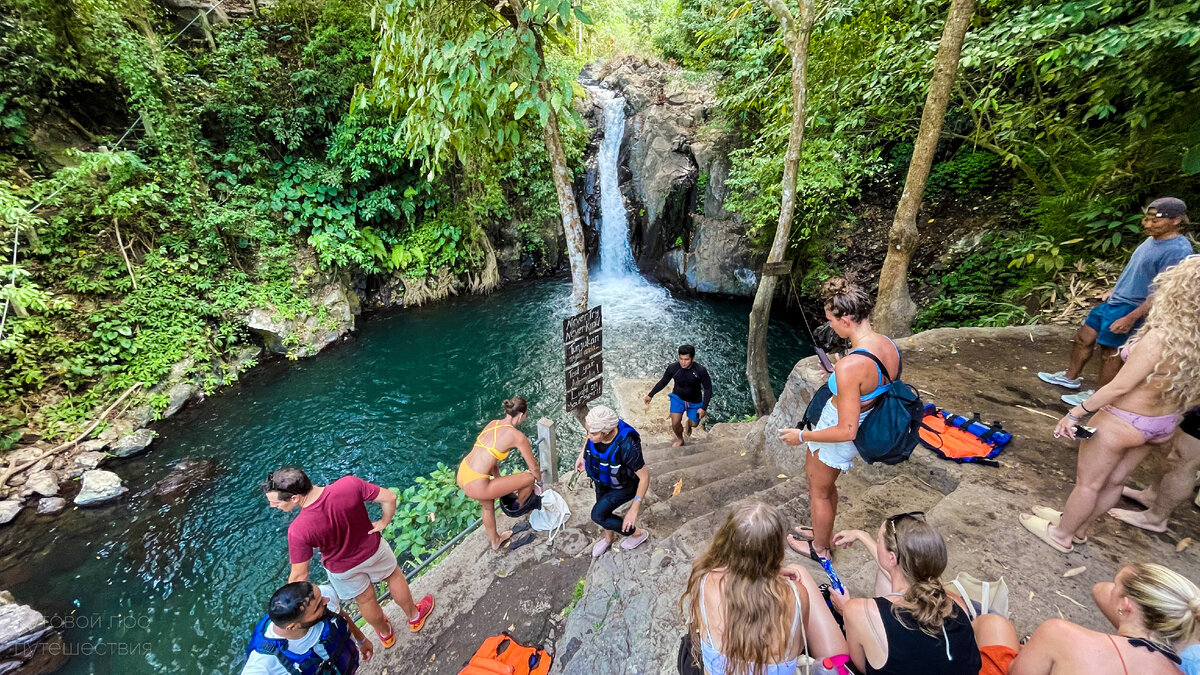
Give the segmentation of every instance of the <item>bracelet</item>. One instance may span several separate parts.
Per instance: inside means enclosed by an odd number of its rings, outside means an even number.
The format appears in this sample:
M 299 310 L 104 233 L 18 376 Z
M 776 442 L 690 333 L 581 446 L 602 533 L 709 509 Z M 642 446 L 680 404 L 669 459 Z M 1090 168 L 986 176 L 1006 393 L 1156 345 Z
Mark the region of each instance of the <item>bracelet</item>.
M 1078 404 L 1080 408 L 1084 410 L 1085 413 L 1089 414 L 1093 414 L 1095 411 L 1088 410 L 1085 405 L 1082 402 Z
M 365 637 L 362 641 L 360 641 L 356 639 L 354 641 L 356 645 L 362 647 L 360 646 L 364 645 L 367 641 Z
M 1075 422 L 1079 422 L 1080 421 L 1080 417 L 1073 414 L 1069 411 L 1066 413 L 1066 417 L 1070 419 Z
M 798 441 L 800 442 L 804 442 L 803 436 L 804 430 L 802 430 L 798 432 Z
M 642 497 L 638 496 L 635 496 L 633 500 L 637 502 L 640 503 L 642 502 Z

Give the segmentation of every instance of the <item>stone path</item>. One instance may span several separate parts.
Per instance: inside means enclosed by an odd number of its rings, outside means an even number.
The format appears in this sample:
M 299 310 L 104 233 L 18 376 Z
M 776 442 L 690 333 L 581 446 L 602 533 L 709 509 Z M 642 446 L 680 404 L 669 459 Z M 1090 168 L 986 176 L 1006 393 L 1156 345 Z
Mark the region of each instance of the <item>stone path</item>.
M 543 643 L 555 653 L 554 673 L 672 673 L 683 624 L 679 601 L 692 560 L 703 551 L 731 505 L 746 498 L 779 505 L 796 524 L 809 521 L 801 451 L 775 441 L 778 427 L 793 425 L 821 374 L 814 358 L 797 363 L 773 416 L 753 424 L 719 424 L 684 448 L 671 448 L 665 421 L 666 397 L 658 397 L 648 411 L 640 402 L 650 382 L 616 381 L 622 415 L 642 431 L 652 481 L 643 520 L 654 536 L 635 552 L 611 552 L 593 563 L 589 550 L 597 530 L 588 522 L 593 493 L 586 487 L 562 491 L 574 510 L 568 529 L 549 545 L 542 534 L 536 544 L 505 555 L 492 555 L 481 533 L 473 533 L 436 568 L 414 583 L 415 593 L 435 592 L 439 608 L 419 636 L 401 635 L 396 646 L 377 657 L 364 673 L 456 673 L 485 636 L 507 629 L 519 639 Z M 1065 556 L 1057 553 L 1021 529 L 1015 516 L 1034 502 L 1060 508 L 1073 481 L 1076 445 L 1050 436 L 1054 420 L 1014 407 L 1018 404 L 1060 415 L 1059 390 L 1036 380 L 1036 370 L 1059 370 L 1069 348 L 1070 329 L 1055 327 L 1001 329 L 939 329 L 900 342 L 905 356 L 905 380 L 921 388 L 926 399 L 959 413 L 980 412 L 984 420 L 1000 419 L 1015 436 L 997 468 L 950 463 L 919 447 L 909 461 L 894 467 L 857 465 L 839 479 L 838 528 L 874 529 L 889 514 L 922 509 L 947 538 L 951 556 L 947 580 L 962 570 L 988 580 L 1004 576 L 1010 588 L 1011 615 L 1020 633 L 1029 634 L 1043 619 L 1062 617 L 1098 629 L 1105 623 L 1090 601 L 1090 588 L 1096 582 L 1110 580 L 1122 564 L 1137 561 L 1159 561 L 1194 579 L 1200 579 L 1200 546 L 1175 551 L 1182 538 L 1199 535 L 1200 511 L 1191 505 L 1179 508 L 1167 533 L 1155 536 L 1106 518 L 1088 544 Z M 838 551 L 834 564 L 853 595 L 869 594 L 875 565 L 862 550 Z M 1159 476 L 1164 452 L 1150 457 L 1133 477 L 1143 485 Z M 1087 569 L 1069 579 L 1061 575 L 1079 566 Z M 582 596 L 572 604 L 580 579 L 584 580 Z M 822 578 L 821 569 L 806 561 L 815 577 Z

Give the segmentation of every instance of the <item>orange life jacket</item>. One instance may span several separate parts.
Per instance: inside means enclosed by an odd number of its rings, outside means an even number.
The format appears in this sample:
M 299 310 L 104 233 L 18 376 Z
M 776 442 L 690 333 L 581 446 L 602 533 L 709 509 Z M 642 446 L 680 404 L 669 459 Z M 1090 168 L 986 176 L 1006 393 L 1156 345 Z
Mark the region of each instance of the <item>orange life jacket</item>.
M 549 653 L 540 647 L 523 645 L 505 632 L 485 640 L 475 654 L 458 675 L 547 675 L 551 667 L 552 657 Z
M 937 409 L 931 405 L 927 405 L 919 432 L 921 443 L 944 458 L 962 462 L 978 462 L 995 465 L 991 460 L 1002 451 L 1011 438 L 1011 434 L 1002 430 L 998 422 L 989 426 L 975 420 Z

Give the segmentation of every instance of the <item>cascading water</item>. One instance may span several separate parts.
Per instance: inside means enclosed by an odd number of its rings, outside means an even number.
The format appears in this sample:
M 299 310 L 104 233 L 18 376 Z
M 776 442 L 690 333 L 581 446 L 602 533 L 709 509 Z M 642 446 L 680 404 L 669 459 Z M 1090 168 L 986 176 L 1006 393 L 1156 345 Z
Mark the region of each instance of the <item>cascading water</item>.
M 603 105 L 605 122 L 604 136 L 598 154 L 598 171 L 600 176 L 601 206 L 600 258 L 599 271 L 603 276 L 617 277 L 636 276 L 633 258 L 629 243 L 629 234 L 625 207 L 619 185 L 618 170 L 619 154 L 625 126 L 625 99 L 608 90 L 596 88 L 592 91 Z

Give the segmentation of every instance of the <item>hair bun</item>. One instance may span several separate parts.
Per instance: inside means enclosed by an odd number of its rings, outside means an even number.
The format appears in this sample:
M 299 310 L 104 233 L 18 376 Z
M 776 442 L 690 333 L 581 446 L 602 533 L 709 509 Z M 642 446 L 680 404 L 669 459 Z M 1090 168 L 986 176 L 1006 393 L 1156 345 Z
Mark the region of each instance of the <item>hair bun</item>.
M 851 285 L 848 280 L 842 277 L 831 277 L 823 284 L 823 295 L 830 297 L 843 295 L 850 291 Z

